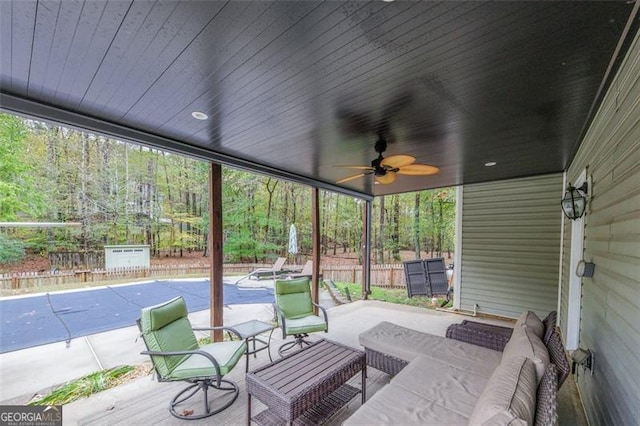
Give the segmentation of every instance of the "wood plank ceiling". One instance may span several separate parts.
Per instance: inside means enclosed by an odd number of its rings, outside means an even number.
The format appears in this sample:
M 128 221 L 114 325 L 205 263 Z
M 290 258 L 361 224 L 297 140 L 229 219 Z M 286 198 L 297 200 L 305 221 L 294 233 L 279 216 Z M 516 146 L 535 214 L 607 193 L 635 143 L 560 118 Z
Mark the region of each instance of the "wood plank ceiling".
M 624 52 L 625 25 L 635 32 L 638 24 L 633 2 L 508 2 L 258 1 L 254 2 L 190 1 L 18 0 L 0 2 L 0 79 L 3 109 L 76 125 L 225 162 L 270 170 L 324 187 L 369 196 L 563 171 L 569 163 L 600 97 L 609 65 Z M 438 175 L 425 177 L 401 176 L 391 185 L 374 185 L 371 176 L 333 187 L 335 181 L 353 172 L 334 165 L 369 164 L 376 156 L 374 144 L 377 130 L 383 127 L 390 141 L 385 155 L 405 153 L 442 169 Z M 204 111 L 210 119 L 198 122 L 190 113 Z M 483 166 L 490 161 L 498 162 L 493 168 Z M 614 56 L 618 44 L 623 50 Z

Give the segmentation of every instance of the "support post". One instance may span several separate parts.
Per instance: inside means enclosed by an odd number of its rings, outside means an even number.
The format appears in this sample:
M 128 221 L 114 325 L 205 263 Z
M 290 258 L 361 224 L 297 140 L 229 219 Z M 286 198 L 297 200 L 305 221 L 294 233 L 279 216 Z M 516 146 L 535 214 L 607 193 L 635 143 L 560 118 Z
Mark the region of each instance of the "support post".
M 222 178 L 221 165 L 211 162 L 209 166 L 209 209 L 210 217 L 208 243 L 209 247 L 210 271 L 210 327 L 223 326 L 223 265 L 222 224 Z M 212 341 L 223 341 L 223 334 L 221 330 L 216 330 L 211 333 L 211 337 Z
M 319 202 L 319 189 L 316 187 L 312 187 L 312 209 L 311 213 L 312 217 L 312 249 L 313 263 L 311 288 L 312 292 L 312 299 L 315 303 L 319 303 L 319 283 L 320 261 L 320 225 Z M 317 316 L 318 313 L 318 309 L 314 306 L 314 311 Z
M 371 226 L 372 204 L 372 200 L 365 200 L 363 204 L 363 238 L 362 247 L 363 263 L 362 286 L 362 299 L 364 300 L 368 299 L 368 295 L 371 293 L 370 288 L 371 266 Z

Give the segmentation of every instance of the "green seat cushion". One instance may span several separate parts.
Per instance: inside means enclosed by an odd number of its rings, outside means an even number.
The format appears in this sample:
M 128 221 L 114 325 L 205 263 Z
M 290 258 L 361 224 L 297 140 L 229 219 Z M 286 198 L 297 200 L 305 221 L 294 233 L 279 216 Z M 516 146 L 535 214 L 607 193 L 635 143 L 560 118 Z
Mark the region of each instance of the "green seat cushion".
M 246 345 L 245 341 L 227 341 L 208 344 L 203 346 L 199 349 L 212 355 L 218 363 L 220 368 L 220 374 L 223 376 L 229 373 L 246 351 Z M 201 355 L 190 355 L 169 374 L 168 378 L 174 380 L 178 380 L 199 377 L 210 377 L 216 375 L 215 368 L 209 359 Z
M 276 303 L 283 312 L 286 319 L 293 318 L 298 318 L 313 314 L 313 307 L 311 301 L 310 283 L 308 278 L 299 278 L 301 279 L 283 280 L 276 280 L 275 285 L 275 295 Z
M 143 338 L 147 347 L 151 351 L 169 352 L 176 351 L 194 350 L 199 347 L 187 315 L 186 303 L 182 297 L 177 297 L 167 302 L 142 309 L 140 323 Z M 152 356 L 153 363 L 158 373 L 163 377 L 168 377 L 173 369 L 184 361 L 187 356 Z
M 181 318 L 187 317 L 188 314 L 185 301 L 180 295 L 166 302 L 148 307 L 143 308 L 141 312 L 141 322 L 142 332 L 154 331 L 162 329 L 165 326 Z
M 327 323 L 323 320 L 325 319 L 315 315 L 311 315 L 303 318 L 295 319 L 286 319 L 286 329 L 285 331 L 287 335 L 310 333 L 310 332 L 327 331 Z

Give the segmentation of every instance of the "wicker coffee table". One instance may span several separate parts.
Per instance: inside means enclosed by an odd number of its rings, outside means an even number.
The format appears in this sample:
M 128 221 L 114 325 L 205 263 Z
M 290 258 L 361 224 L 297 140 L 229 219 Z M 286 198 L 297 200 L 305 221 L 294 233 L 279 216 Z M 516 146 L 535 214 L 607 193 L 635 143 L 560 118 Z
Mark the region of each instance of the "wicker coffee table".
M 366 365 L 364 352 L 338 343 L 323 339 L 297 352 L 246 374 L 246 383 L 248 395 L 247 421 L 249 425 L 253 421 L 260 425 L 305 424 L 321 424 L 361 391 L 363 404 L 366 397 Z M 252 395 L 269 407 L 252 418 L 251 411 Z M 360 371 L 362 375 L 362 390 L 345 383 Z

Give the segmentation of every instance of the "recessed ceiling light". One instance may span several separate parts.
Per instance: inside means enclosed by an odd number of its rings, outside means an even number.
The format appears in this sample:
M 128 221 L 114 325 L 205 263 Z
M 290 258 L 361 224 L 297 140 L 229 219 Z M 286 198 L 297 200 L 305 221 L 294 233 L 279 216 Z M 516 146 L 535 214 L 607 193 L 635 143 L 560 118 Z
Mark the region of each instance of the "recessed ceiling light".
M 492 162 L 488 162 L 483 165 L 486 167 L 492 167 L 496 165 L 498 163 L 494 161 L 490 161 Z
M 395 1 L 393 0 L 383 0 L 383 2 L 385 2 L 389 3 Z
M 191 113 L 192 117 L 199 120 L 206 120 L 208 119 L 208 115 L 206 113 L 198 111 L 195 111 Z

